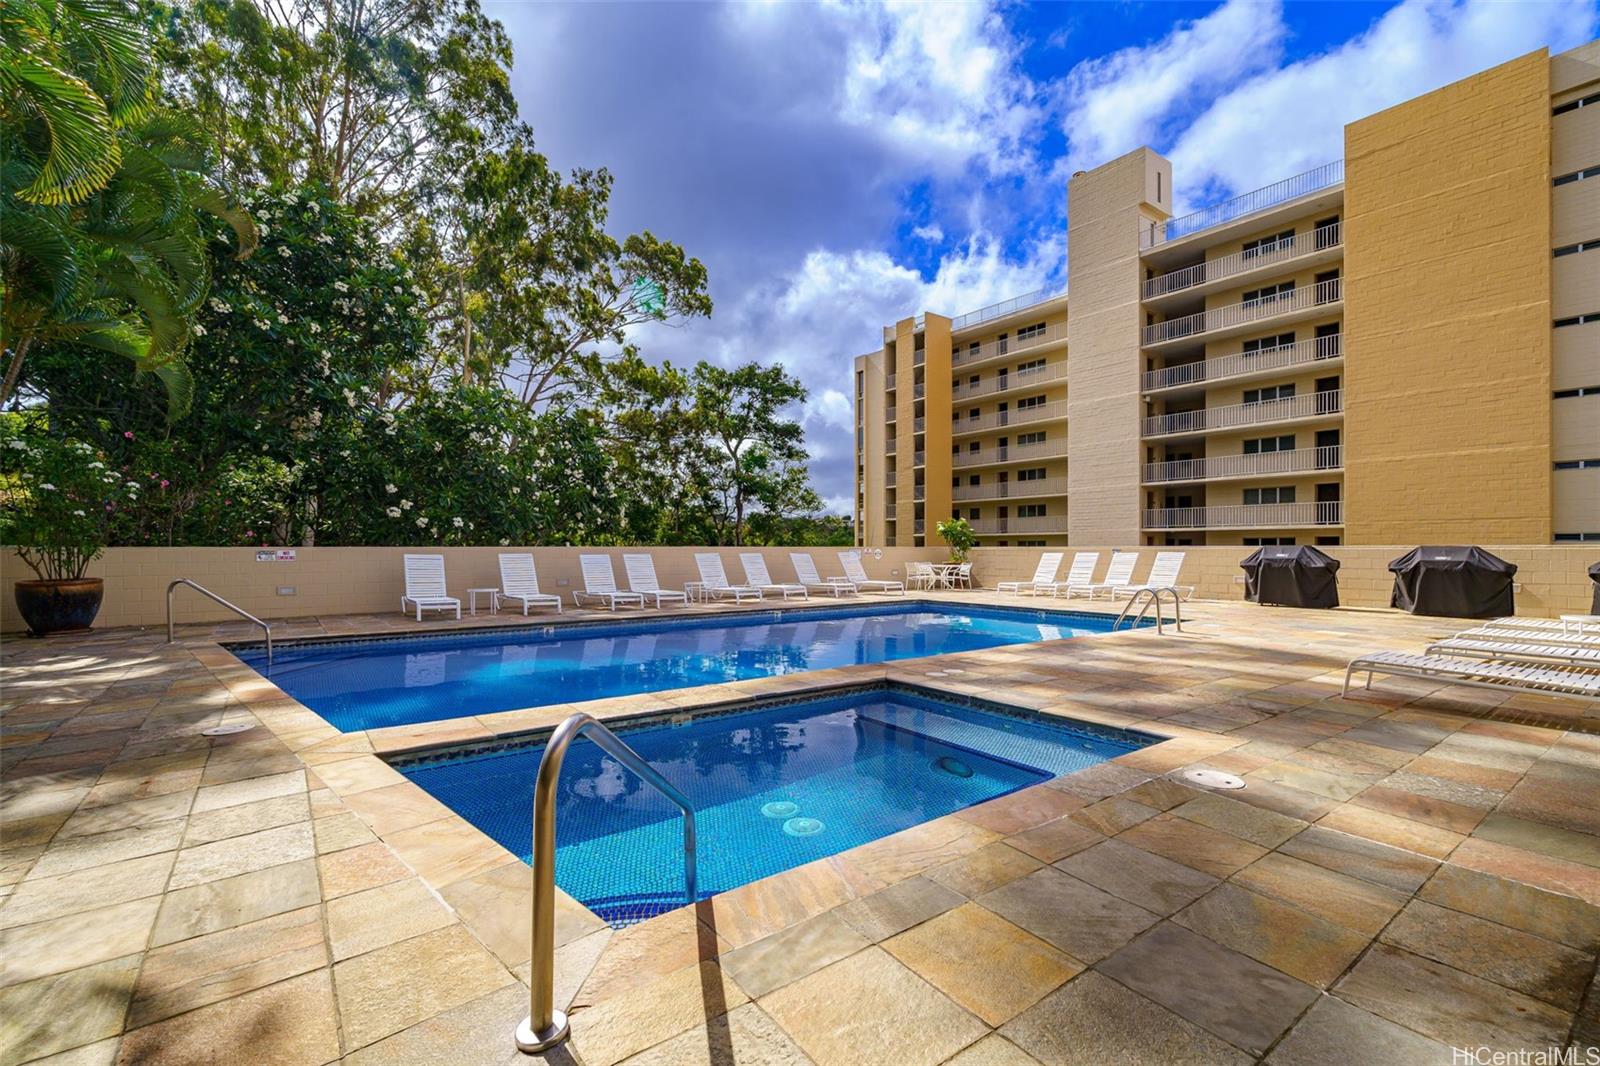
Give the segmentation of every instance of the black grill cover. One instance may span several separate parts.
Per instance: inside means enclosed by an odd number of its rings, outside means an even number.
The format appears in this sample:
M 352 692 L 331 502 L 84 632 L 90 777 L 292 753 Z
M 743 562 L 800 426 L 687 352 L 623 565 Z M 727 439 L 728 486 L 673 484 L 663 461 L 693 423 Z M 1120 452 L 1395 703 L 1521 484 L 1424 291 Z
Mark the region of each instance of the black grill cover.
M 1239 564 L 1246 574 L 1246 599 L 1263 604 L 1310 608 L 1333 608 L 1339 605 L 1336 573 L 1341 563 L 1313 546 L 1265 546 L 1258 549 Z
M 1395 575 L 1391 605 L 1414 614 L 1469 618 L 1485 618 L 1514 615 L 1513 579 L 1518 567 L 1476 546 L 1422 546 L 1391 562 L 1387 568 Z
M 1588 569 L 1588 574 L 1594 585 L 1591 613 L 1600 615 L 1600 562 L 1596 562 Z

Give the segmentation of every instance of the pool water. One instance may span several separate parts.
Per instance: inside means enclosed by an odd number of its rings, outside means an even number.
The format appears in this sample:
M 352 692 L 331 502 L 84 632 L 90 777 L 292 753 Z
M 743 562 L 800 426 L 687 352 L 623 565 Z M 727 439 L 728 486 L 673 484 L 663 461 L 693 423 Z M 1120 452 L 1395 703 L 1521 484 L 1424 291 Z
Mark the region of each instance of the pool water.
M 660 722 L 618 730 L 624 741 L 685 794 L 696 812 L 698 897 L 710 896 L 1137 749 L 1157 739 L 1144 734 L 1046 718 L 1029 712 L 1000 713 L 891 686 L 876 686 L 825 698 L 799 698 L 736 712 L 706 715 L 677 725 Z M 614 926 L 628 924 L 685 904 L 681 814 L 676 806 L 595 745 L 581 738 L 567 752 L 558 788 L 556 884 Z M 543 744 L 485 753 L 396 762 L 403 774 L 522 859 L 530 862 L 533 791 Z
M 1106 615 L 1060 611 L 961 607 L 912 602 L 843 608 L 816 608 L 654 621 L 636 620 L 598 626 L 520 628 L 465 635 L 278 645 L 270 667 L 260 647 L 238 649 L 239 658 L 342 731 L 347 732 L 850 665 L 881 662 L 1109 632 L 1114 620 Z

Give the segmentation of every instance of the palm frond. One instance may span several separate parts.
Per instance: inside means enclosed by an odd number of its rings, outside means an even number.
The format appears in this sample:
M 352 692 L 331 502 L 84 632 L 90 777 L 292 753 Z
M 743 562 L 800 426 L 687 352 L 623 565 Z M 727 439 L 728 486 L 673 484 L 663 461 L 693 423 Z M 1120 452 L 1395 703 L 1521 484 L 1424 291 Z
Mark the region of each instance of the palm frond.
M 110 181 L 120 163 L 121 151 L 106 104 L 84 80 L 35 56 L 3 49 L 0 53 L 0 91 L 20 101 L 42 127 L 47 142 L 43 162 L 33 183 L 16 195 L 25 202 L 52 205 L 79 203 Z

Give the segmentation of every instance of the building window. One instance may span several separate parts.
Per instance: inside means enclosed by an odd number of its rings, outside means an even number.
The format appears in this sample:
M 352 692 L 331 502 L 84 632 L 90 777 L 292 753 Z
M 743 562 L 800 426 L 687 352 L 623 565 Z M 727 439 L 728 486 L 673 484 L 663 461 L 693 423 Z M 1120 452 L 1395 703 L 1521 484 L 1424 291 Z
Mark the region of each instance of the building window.
M 1243 501 L 1245 505 L 1254 506 L 1289 503 L 1295 502 L 1295 486 L 1290 486 L 1277 487 L 1251 488 L 1244 490 Z
M 1042 395 L 1028 397 L 1022 398 L 1017 401 L 1016 406 L 1019 411 L 1043 406 L 1046 402 L 1046 398 Z
M 1019 433 L 1016 442 L 1019 447 L 1022 446 L 1043 443 L 1046 439 L 1046 431 L 1034 431 L 1036 432 Z
M 1026 362 L 1019 363 L 1016 368 L 1016 372 L 1020 374 L 1036 370 L 1041 369 L 1046 365 L 1046 361 L 1043 357 Z
M 1297 538 L 1290 536 L 1286 537 L 1243 537 L 1243 545 L 1255 547 L 1266 546 L 1294 546 Z
M 1593 178 L 1600 177 L 1600 166 L 1594 166 L 1557 177 L 1553 179 L 1553 186 L 1559 186 Z
M 1558 461 L 1553 464 L 1555 470 L 1574 469 L 1600 469 L 1600 458 Z
M 1021 328 L 1016 332 L 1016 338 L 1019 342 L 1030 340 L 1043 335 L 1046 329 L 1046 324 L 1041 322 L 1036 324 Z
M 1296 232 L 1292 228 L 1274 235 L 1244 242 L 1241 251 L 1242 257 L 1247 260 L 1251 259 L 1263 254 L 1267 254 L 1281 250 L 1285 250 L 1291 246 Z
M 1247 439 L 1243 441 L 1243 454 L 1249 455 L 1275 452 L 1292 451 L 1295 447 L 1295 436 L 1291 434 L 1278 436 L 1253 439 Z
M 1295 290 L 1295 282 L 1291 280 L 1279 284 L 1266 286 L 1258 289 L 1248 290 L 1243 293 L 1241 299 L 1241 304 L 1248 307 L 1267 304 L 1282 298 L 1292 296 Z
M 980 512 L 980 508 L 970 508 L 968 514 L 969 520 L 975 521 L 979 519 Z
M 1590 240 L 1556 248 L 1553 252 L 1554 257 L 1561 257 L 1585 251 L 1600 249 L 1600 240 Z
M 1250 356 L 1273 351 L 1292 346 L 1295 342 L 1295 332 L 1290 332 L 1243 341 L 1242 354 Z
M 1551 114 L 1555 116 L 1571 112 L 1587 106 L 1592 106 L 1600 104 L 1600 92 L 1554 107 Z
M 968 420 L 977 420 L 980 416 L 980 408 L 971 408 L 968 413 Z
M 1553 327 L 1558 328 L 1600 322 L 1600 312 L 1586 314 L 1554 320 Z
M 1017 471 L 1016 480 L 1021 481 L 1027 481 L 1044 480 L 1046 475 L 1046 468 L 1029 468 Z
M 1560 399 L 1573 398 L 1592 395 L 1600 395 L 1600 385 L 1595 386 L 1567 389 L 1555 391 L 1552 395 L 1553 399 Z
M 1555 542 L 1586 542 L 1593 541 L 1600 542 L 1600 532 L 1578 533 L 1558 533 L 1553 534 Z
M 1243 403 L 1248 405 L 1262 403 L 1291 398 L 1295 395 L 1295 387 L 1293 383 L 1245 390 L 1243 394 Z
M 1034 518 L 1046 516 L 1046 504 L 1022 504 L 1017 506 L 1017 518 Z

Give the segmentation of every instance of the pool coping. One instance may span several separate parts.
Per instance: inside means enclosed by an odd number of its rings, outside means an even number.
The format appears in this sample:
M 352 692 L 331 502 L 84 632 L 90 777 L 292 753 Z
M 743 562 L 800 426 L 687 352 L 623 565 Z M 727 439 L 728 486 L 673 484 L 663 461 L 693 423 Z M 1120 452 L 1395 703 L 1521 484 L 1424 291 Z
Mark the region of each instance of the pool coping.
M 860 685 L 897 683 L 929 691 L 939 698 L 992 698 L 993 687 L 965 682 L 960 660 L 1005 651 L 1008 646 L 811 671 L 458 718 L 344 734 L 234 654 L 234 642 L 207 641 L 195 654 L 209 665 L 224 668 L 229 688 L 360 820 L 414 872 L 506 966 L 521 974 L 530 964 L 531 870 L 528 864 L 400 773 L 389 761 L 395 757 L 485 741 L 545 735 L 579 709 L 604 722 L 662 713 L 669 714 L 803 693 L 815 696 Z M 1137 730 L 1154 738 L 1148 746 L 1108 761 L 1146 770 L 1177 767 L 1246 742 L 1182 725 L 1112 712 L 1052 711 L 1060 695 L 1008 695 L 1005 705 L 1086 724 Z M 977 827 L 964 816 L 985 808 L 980 804 L 908 828 L 829 857 L 776 873 L 693 905 L 700 908 L 734 898 L 780 898 L 801 892 L 822 866 L 832 876 L 862 850 L 894 848 L 897 842 L 961 823 L 961 832 Z M 611 926 L 558 887 L 556 949 Z M 1096 642 L 1152 639 L 1154 626 L 1098 634 Z M 1002 798 L 1007 801 L 1059 786 L 1059 776 Z M 1035 649 L 1081 638 L 1020 644 Z M 651 919 L 657 922 L 693 908 L 687 905 Z M 946 670 L 927 670 L 928 664 L 951 659 Z M 950 601 L 907 596 L 936 604 Z

